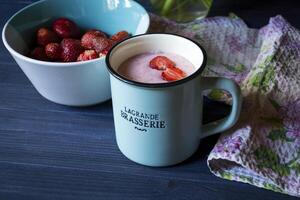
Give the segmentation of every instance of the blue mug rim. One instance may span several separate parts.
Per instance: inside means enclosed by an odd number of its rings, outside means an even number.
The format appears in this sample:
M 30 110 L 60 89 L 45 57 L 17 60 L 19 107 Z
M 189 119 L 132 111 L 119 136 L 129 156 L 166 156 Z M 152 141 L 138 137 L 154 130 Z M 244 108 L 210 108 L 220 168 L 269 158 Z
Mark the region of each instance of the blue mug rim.
M 193 40 L 187 37 L 180 35 L 172 33 L 144 33 L 146 34 L 142 34 L 130 37 L 114 45 L 110 50 L 106 56 L 105 60 L 108 71 L 115 77 L 125 83 L 136 86 L 150 88 L 161 88 L 175 86 L 180 85 L 189 81 L 201 75 L 202 71 L 205 69 L 207 61 L 207 55 L 205 50 L 200 44 Z M 145 83 L 132 80 L 118 73 L 114 70 L 110 64 L 109 59 L 114 48 L 115 48 L 120 45 L 124 42 L 132 39 L 137 37 L 141 37 L 147 35 L 158 35 L 160 34 L 167 35 L 171 35 L 184 38 L 192 42 L 198 46 L 201 50 L 203 54 L 203 61 L 200 67 L 192 74 L 182 79 L 176 81 L 161 83 Z

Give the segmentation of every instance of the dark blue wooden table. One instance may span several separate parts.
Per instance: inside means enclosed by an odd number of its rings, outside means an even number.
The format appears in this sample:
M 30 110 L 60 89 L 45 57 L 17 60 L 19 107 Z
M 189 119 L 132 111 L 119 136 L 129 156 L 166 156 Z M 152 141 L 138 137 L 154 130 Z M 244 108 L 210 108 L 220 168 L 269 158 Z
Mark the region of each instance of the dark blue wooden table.
M 54 104 L 42 98 L 33 87 L 1 43 L 0 48 L 0 200 L 29 199 L 155 199 L 239 199 L 295 199 L 292 197 L 258 188 L 246 184 L 223 180 L 211 174 L 206 164 L 206 157 L 219 136 L 210 137 L 203 140 L 199 149 L 192 158 L 177 166 L 161 168 L 149 168 L 134 163 L 125 158 L 118 149 L 115 140 L 111 100 L 93 107 L 81 108 L 73 108 Z M 21 8 L 33 2 L 29 0 L 0 0 L 0 22 L 1 28 L 10 16 Z M 205 112 L 205 121 L 207 121 L 224 116 L 229 110 L 228 106 L 206 101 Z M 210 15 L 225 12 L 228 7 L 222 5 L 222 1 L 217 1 Z M 263 15 L 259 24 L 269 16 Z M 251 20 L 260 18 L 259 17 L 246 19 L 256 25 Z M 299 18 L 299 12 L 294 15 Z M 218 111 L 213 112 L 217 107 Z

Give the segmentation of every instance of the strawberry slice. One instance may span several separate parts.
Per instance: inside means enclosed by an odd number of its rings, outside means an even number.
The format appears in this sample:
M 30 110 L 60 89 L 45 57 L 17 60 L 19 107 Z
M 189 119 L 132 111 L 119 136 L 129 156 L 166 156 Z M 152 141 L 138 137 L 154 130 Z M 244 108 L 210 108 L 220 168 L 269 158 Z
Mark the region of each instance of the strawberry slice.
M 180 69 L 174 66 L 173 67 L 169 67 L 164 70 L 161 74 L 162 78 L 167 81 L 174 81 L 179 80 L 185 77 L 186 76 L 185 72 L 184 72 Z
M 179 68 L 174 66 L 168 68 L 171 69 L 181 76 L 184 77 L 186 76 L 186 73 Z
M 171 60 L 165 56 L 157 56 L 151 60 L 149 64 L 151 68 L 159 70 L 164 70 L 171 67 L 175 67 L 175 63 Z

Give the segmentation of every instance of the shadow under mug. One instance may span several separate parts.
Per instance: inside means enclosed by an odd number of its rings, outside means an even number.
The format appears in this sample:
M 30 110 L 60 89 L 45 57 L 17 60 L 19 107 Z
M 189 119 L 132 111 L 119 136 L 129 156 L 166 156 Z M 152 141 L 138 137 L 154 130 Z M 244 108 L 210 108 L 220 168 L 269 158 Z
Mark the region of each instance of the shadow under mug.
M 106 62 L 110 75 L 114 120 L 117 144 L 122 153 L 128 158 L 133 161 L 144 165 L 153 166 L 164 166 L 173 165 L 183 161 L 189 157 L 197 150 L 201 138 L 217 133 L 221 132 L 233 126 L 238 119 L 241 107 L 242 98 L 239 86 L 232 80 L 224 78 L 202 77 L 201 74 L 206 64 L 206 55 L 204 50 L 200 45 L 189 39 L 181 36 L 170 34 L 144 34 L 127 39 L 113 47 L 106 57 Z M 178 81 L 163 83 L 153 83 L 155 84 L 137 82 L 130 80 L 117 72 L 118 67 L 127 59 L 138 54 L 157 51 L 173 53 L 183 56 L 187 59 L 194 65 L 196 69 L 194 73 L 187 77 Z M 230 114 L 226 118 L 204 125 L 202 123 L 203 91 L 214 88 L 225 90 L 231 93 L 233 101 L 232 110 Z

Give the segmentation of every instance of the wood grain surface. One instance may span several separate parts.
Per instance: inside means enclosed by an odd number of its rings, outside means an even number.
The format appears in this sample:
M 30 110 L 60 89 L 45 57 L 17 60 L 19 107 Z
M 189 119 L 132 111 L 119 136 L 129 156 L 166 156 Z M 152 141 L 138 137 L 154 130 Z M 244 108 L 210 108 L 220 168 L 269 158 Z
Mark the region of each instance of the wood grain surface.
M 294 199 L 294 197 L 273 192 L 245 184 L 220 179 L 210 173 L 206 163 L 207 156 L 219 136 L 215 136 L 204 139 L 195 155 L 183 163 L 172 167 L 156 168 L 145 167 L 134 163 L 125 158 L 118 149 L 115 140 L 111 100 L 93 107 L 79 108 L 72 108 L 51 103 L 40 96 L 6 50 L 1 41 L 0 46 L 0 200 L 35 199 L 42 200 L 73 199 L 131 199 L 188 199 L 219 200 L 230 199 L 236 200 L 257 199 L 271 200 L 276 199 Z M 7 19 L 18 10 L 32 2 L 28 0 L 0 0 L 0 26 L 2 27 Z M 205 100 L 205 122 L 222 117 L 230 110 L 228 106 Z M 218 13 L 223 8 L 219 6 L 215 12 L 213 9 L 211 13 Z M 147 2 L 141 1 L 149 8 Z M 230 8 L 223 7 L 224 12 Z M 300 17 L 299 11 L 295 17 Z

